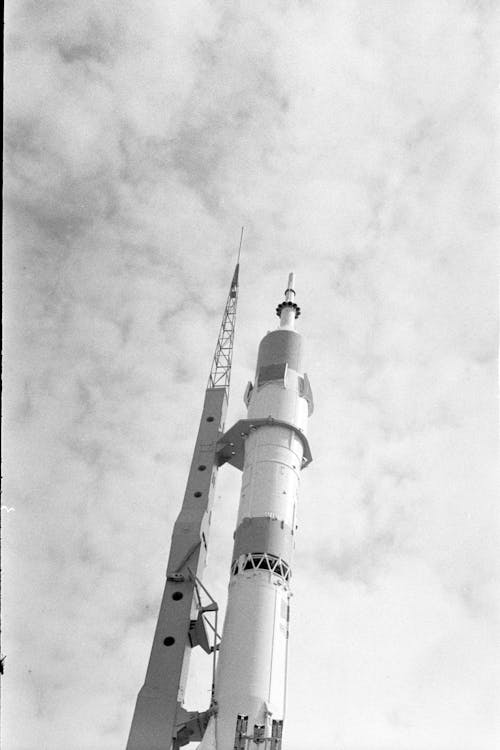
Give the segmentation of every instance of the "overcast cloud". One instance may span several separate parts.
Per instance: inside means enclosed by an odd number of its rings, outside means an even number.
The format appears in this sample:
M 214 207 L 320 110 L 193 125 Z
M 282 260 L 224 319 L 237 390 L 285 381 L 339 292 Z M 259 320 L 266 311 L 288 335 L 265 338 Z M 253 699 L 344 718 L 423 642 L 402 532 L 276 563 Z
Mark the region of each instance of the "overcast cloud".
M 488 750 L 499 747 L 497 433 L 497 121 L 494 54 L 498 38 L 498 4 L 485 0 L 183 1 L 11 0 L 6 10 L 5 125 L 3 620 L 3 747 L 7 750 L 123 750 L 137 694 L 144 676 L 162 589 L 173 521 L 180 507 L 210 363 L 235 258 L 241 224 L 246 226 L 231 399 L 227 425 L 244 415 L 243 390 L 253 372 L 259 339 L 278 322 L 273 313 L 293 269 L 316 409 L 309 426 L 314 462 L 303 474 L 294 579 L 288 700 L 284 750 Z M 220 472 L 206 583 L 224 610 L 240 476 L 231 467 Z M 195 657 L 189 709 L 209 704 L 208 665 Z

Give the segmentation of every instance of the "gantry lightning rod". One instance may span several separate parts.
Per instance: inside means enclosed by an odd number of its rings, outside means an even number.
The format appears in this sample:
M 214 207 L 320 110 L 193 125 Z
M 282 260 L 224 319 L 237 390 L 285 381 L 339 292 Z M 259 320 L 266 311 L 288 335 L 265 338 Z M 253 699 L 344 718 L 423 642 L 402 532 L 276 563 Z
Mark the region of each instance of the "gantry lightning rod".
M 294 327 L 301 310 L 295 302 L 294 275 L 290 273 L 284 300 L 276 307 L 280 327 L 264 336 L 259 348 L 255 384 L 248 383 L 244 397 L 248 415 L 224 433 L 231 369 L 238 290 L 239 262 L 234 272 L 210 372 L 201 419 L 182 508 L 174 526 L 166 582 L 145 681 L 138 696 L 126 750 L 175 750 L 191 742 L 200 742 L 198 750 L 281 750 L 285 707 L 289 625 L 291 564 L 296 532 L 296 513 L 300 472 L 312 459 L 306 435 L 307 420 L 313 409 L 311 389 L 302 365 L 301 338 Z M 225 461 L 242 471 L 242 486 L 234 542 L 227 606 L 222 641 L 217 632 L 217 605 L 202 583 L 217 471 Z M 205 712 L 187 711 L 183 705 L 191 648 L 201 646 L 213 659 L 211 704 Z

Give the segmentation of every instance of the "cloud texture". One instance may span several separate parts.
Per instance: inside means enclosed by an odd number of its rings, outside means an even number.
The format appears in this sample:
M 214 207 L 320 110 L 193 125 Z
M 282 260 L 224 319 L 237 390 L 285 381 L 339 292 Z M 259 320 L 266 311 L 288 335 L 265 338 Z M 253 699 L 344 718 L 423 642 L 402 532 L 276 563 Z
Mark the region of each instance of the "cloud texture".
M 171 531 L 181 501 L 207 377 L 242 223 L 246 228 L 229 424 L 243 414 L 242 392 L 253 371 L 258 340 L 269 329 L 289 271 L 294 269 L 316 407 L 309 434 L 315 461 L 302 478 L 300 535 L 295 563 L 286 747 L 290 750 L 493 750 L 500 739 L 498 693 L 497 545 L 496 266 L 493 249 L 498 238 L 495 201 L 494 41 L 499 19 L 494 3 L 444 0 L 360 2 L 207 2 L 15 0 L 6 11 L 5 246 L 4 502 L 16 511 L 3 511 L 4 643 L 3 742 L 6 750 L 117 750 L 124 747 L 137 692 L 143 679 L 161 593 Z M 220 475 L 207 584 L 224 606 L 239 488 L 238 474 L 226 468 Z M 189 707 L 205 708 L 210 690 L 205 663 L 195 657 Z

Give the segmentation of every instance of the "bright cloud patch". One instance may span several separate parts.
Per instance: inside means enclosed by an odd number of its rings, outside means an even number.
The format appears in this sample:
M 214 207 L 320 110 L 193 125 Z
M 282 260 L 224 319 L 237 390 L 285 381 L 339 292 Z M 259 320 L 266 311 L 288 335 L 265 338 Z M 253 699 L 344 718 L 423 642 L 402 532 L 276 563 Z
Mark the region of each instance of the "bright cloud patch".
M 242 392 L 253 371 L 258 340 L 276 321 L 273 309 L 294 269 L 316 408 L 310 427 L 314 464 L 304 473 L 294 580 L 286 746 L 290 750 L 494 750 L 500 737 L 494 698 L 498 688 L 495 594 L 497 583 L 496 356 L 497 334 L 494 180 L 491 173 L 496 125 L 492 108 L 495 11 L 487 2 L 353 3 L 92 2 L 25 2 L 9 7 L 6 17 L 4 488 L 4 643 L 3 739 L 8 750 L 117 750 L 124 747 L 136 696 L 145 672 L 162 586 L 172 525 L 181 501 L 200 408 L 242 223 L 246 229 L 229 423 L 243 414 Z M 240 476 L 226 468 L 221 473 L 206 582 L 224 607 Z M 191 700 L 204 709 L 209 697 L 208 667 L 194 659 Z

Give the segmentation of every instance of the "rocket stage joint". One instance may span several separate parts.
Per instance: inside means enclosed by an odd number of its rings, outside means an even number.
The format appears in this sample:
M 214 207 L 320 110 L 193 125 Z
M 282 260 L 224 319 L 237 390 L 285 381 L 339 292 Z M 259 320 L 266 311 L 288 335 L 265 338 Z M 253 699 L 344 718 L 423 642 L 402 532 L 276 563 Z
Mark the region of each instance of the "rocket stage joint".
M 269 426 L 284 427 L 291 430 L 298 436 L 302 443 L 303 447 L 303 455 L 301 469 L 305 468 L 312 460 L 312 456 L 307 438 L 301 429 L 289 422 L 268 417 L 259 419 L 246 419 L 240 420 L 218 440 L 216 456 L 219 466 L 227 462 L 242 471 L 244 463 L 244 454 L 245 440 L 253 429 L 264 426 Z

